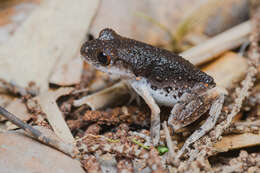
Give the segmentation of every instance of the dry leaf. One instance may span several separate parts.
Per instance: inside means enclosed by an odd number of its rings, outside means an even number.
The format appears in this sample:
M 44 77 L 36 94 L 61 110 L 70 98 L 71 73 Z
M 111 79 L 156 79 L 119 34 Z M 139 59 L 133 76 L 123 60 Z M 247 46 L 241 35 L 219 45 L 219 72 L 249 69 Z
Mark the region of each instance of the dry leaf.
M 14 98 L 11 96 L 7 94 L 3 93 L 2 94 L 0 90 L 0 105 L 1 107 L 5 107 L 12 102 Z M 0 122 L 4 120 L 6 119 L 2 116 L 0 116 Z
M 21 120 L 26 122 L 27 121 L 31 118 L 31 116 L 29 112 L 28 112 L 26 107 L 24 103 L 23 103 L 21 99 L 16 99 L 12 101 L 6 108 L 9 112 L 11 112 L 15 115 Z M 10 122 L 8 122 L 6 123 L 7 127 L 8 130 L 15 129 L 18 127 Z
M 203 69 L 205 72 L 213 77 L 218 85 L 223 87 L 226 88 L 231 88 L 245 76 L 247 72 L 248 66 L 247 60 L 239 55 L 235 53 L 231 52 L 227 52 L 217 60 L 212 63 Z M 235 67 L 240 67 L 238 68 L 233 68 Z
M 105 89 L 95 93 L 74 101 L 74 106 L 80 106 L 84 104 L 88 105 L 92 110 L 95 110 L 103 108 L 117 104 L 118 105 L 120 100 L 127 98 L 130 98 L 129 95 L 131 91 L 128 86 L 124 81 L 121 82 L 116 84 L 111 87 Z
M 59 109 L 58 105 L 57 105 L 56 101 L 60 96 L 67 95 L 74 89 L 72 88 L 61 88 L 55 91 L 48 91 L 42 94 L 36 98 L 41 107 L 43 112 L 45 113 L 48 120 L 48 121 L 52 127 L 56 135 L 61 138 L 64 142 L 71 143 L 75 142 L 74 141 L 74 139 L 69 128 L 68 127 L 63 117 L 62 113 Z
M 31 13 L 39 4 L 38 3 L 39 0 L 22 0 L 18 1 L 12 0 L 10 0 L 5 2 L 1 1 L 0 3 L 1 7 L 0 14 L 0 44 L 5 44 L 8 39 L 12 37 L 13 34 Z
M 1 91 L 0 92 L 0 106 L 5 107 L 10 103 L 11 103 L 14 98 L 14 97 L 6 93 L 1 93 Z M 0 89 L 1 90 L 1 87 Z
M 81 79 L 81 75 L 83 67 L 83 60 L 82 60 L 79 55 L 77 58 L 71 59 L 65 64 L 62 65 L 57 67 L 54 72 L 50 78 L 49 82 L 53 84 L 59 85 L 62 86 L 69 86 L 74 85 L 79 83 Z
M 233 149 L 237 149 L 241 148 L 254 146 L 259 145 L 260 145 L 260 136 L 259 134 L 245 133 L 243 134 L 235 135 L 231 135 L 225 136 L 218 142 L 214 145 L 214 148 L 219 152 L 225 152 Z
M 38 8 L 34 10 L 30 16 L 8 41 L 0 47 L 0 77 L 8 81 L 13 81 L 23 87 L 28 85 L 28 82 L 33 81 L 45 91 L 48 87 L 48 80 L 51 73 L 61 58 L 63 62 L 74 57 L 79 49 L 84 38 L 92 18 L 96 10 L 98 4 L 98 0 L 78 0 L 77 3 L 73 3 L 69 0 L 59 0 L 55 1 L 51 0 L 45 0 L 40 4 Z
M 26 121 L 30 119 L 31 117 L 27 110 L 26 105 L 23 103 L 21 99 L 15 99 L 5 108 L 10 112 L 11 112 L 17 116 L 17 117 L 23 121 Z
M 15 173 L 19 172 L 20 173 L 33 173 L 38 172 L 59 173 L 70 172 L 79 173 L 83 173 L 85 172 L 81 167 L 80 163 L 76 160 L 74 160 L 61 152 L 54 149 L 38 142 L 31 138 L 26 136 L 21 132 L 8 132 L 4 133 L 0 133 L 0 168 L 1 172 Z M 51 134 L 54 134 L 49 130 L 47 131 Z

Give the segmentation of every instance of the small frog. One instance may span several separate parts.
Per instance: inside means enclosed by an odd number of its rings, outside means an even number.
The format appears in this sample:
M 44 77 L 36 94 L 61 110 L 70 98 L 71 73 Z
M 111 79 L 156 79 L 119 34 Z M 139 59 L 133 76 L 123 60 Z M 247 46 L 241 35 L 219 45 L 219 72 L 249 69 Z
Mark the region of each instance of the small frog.
M 182 155 L 186 148 L 201 137 L 211 129 L 213 128 L 220 114 L 224 100 L 225 90 L 217 86 L 212 77 L 201 71 L 189 62 L 180 56 L 169 51 L 141 42 L 121 36 L 111 29 L 106 28 L 101 31 L 98 38 L 84 43 L 81 49 L 81 53 L 85 60 L 99 70 L 110 74 L 119 75 L 122 79 L 126 79 L 129 84 L 137 94 L 141 96 L 147 104 L 151 110 L 151 135 L 154 146 L 158 144 L 160 137 L 160 110 L 159 106 L 164 105 L 172 108 L 168 121 L 168 123 L 175 132 L 190 124 L 199 118 L 203 114 L 209 110 L 209 116 L 205 123 L 186 140 L 184 145 L 179 152 L 178 156 Z

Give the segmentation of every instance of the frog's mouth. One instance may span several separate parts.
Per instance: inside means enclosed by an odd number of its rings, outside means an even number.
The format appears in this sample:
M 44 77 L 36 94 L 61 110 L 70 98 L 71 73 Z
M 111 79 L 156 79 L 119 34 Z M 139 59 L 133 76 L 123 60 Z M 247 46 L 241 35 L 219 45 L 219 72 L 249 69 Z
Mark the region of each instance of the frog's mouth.
M 132 72 L 131 71 L 124 68 L 120 68 L 113 66 L 109 66 L 95 65 L 96 69 L 97 69 L 101 71 L 111 75 L 120 76 L 122 78 L 133 78 L 134 76 Z

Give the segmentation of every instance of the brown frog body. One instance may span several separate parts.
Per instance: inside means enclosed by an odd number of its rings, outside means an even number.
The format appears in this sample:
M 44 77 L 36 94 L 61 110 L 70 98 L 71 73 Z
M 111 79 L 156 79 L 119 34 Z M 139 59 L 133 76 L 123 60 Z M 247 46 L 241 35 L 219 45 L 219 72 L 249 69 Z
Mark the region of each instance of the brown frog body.
M 212 77 L 201 71 L 189 62 L 178 55 L 163 49 L 151 46 L 151 45 L 127 38 L 121 36 L 111 29 L 103 29 L 98 38 L 84 43 L 81 49 L 81 53 L 85 60 L 100 70 L 111 74 L 120 75 L 122 79 L 126 79 L 131 87 L 142 97 L 151 109 L 151 135 L 154 145 L 158 143 L 160 136 L 160 109 L 158 105 L 161 105 L 173 107 L 167 123 L 176 131 L 184 127 L 198 119 L 205 112 L 210 109 L 210 116 L 201 128 L 193 133 L 186 141 L 179 155 L 181 155 L 188 146 L 209 131 L 215 124 L 220 113 L 224 99 L 224 95 L 225 91 L 221 88 L 217 87 Z

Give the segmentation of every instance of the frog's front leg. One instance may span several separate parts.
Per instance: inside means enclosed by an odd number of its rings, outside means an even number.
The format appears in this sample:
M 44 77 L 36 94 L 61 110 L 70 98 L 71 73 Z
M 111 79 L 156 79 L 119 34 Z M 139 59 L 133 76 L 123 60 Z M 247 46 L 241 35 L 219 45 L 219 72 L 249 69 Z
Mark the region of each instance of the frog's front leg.
M 182 155 L 189 146 L 193 143 L 199 139 L 212 129 L 215 125 L 221 112 L 224 101 L 224 97 L 227 93 L 225 89 L 219 87 L 215 87 L 207 92 L 208 98 L 206 98 L 210 100 L 213 99 L 213 101 L 210 108 L 209 115 L 209 116 L 202 126 L 197 130 L 186 140 L 183 146 L 177 155 L 177 158 L 181 157 Z
M 157 145 L 159 141 L 160 137 L 160 109 L 151 95 L 148 90 L 147 86 L 145 85 L 145 81 L 134 81 L 136 80 L 130 82 L 130 83 L 132 87 L 144 100 L 148 105 L 151 110 L 151 127 L 150 129 L 152 141 L 154 145 Z

